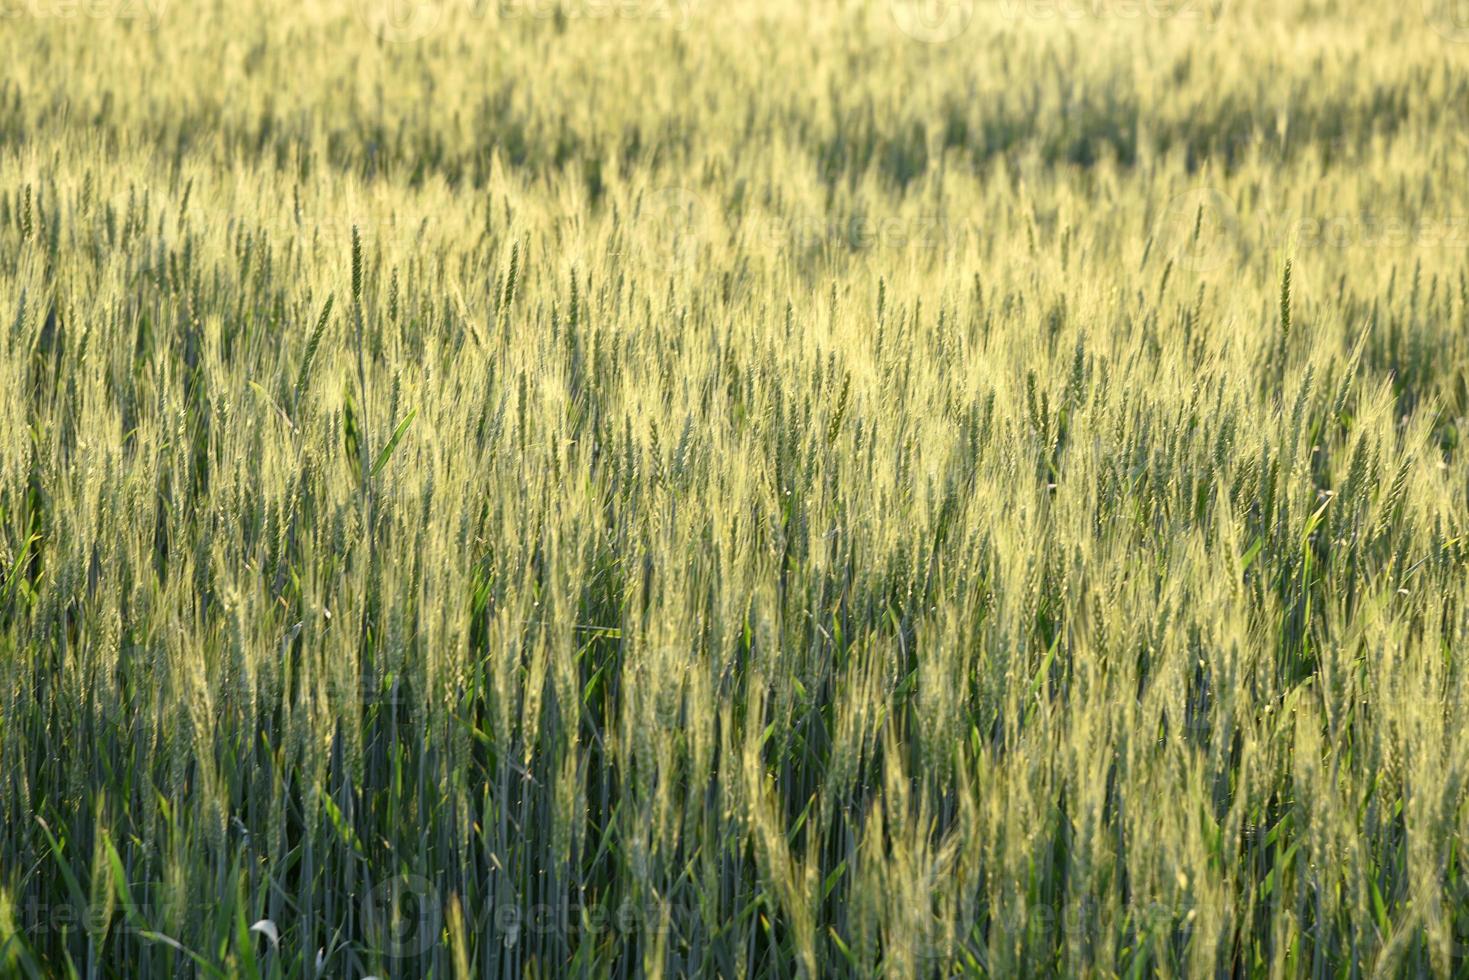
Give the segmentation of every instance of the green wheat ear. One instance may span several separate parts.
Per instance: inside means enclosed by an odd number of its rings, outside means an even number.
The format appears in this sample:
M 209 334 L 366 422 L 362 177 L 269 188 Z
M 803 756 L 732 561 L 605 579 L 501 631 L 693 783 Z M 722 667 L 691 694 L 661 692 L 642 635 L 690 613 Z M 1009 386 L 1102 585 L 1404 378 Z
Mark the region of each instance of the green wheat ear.
M 519 242 L 512 243 L 508 269 L 503 287 L 501 301 L 502 308 L 508 312 L 514 303 L 516 296 L 519 271 Z
M 20 237 L 22 242 L 27 241 L 30 237 L 33 227 L 32 187 L 28 184 L 24 191 L 24 199 L 20 223 Z
M 309 338 L 299 371 L 293 394 L 293 404 L 298 407 L 307 386 L 311 369 L 333 307 L 334 295 L 329 295 Z
M 361 238 L 358 227 L 354 224 L 351 230 L 351 268 L 352 298 L 354 303 L 360 303 L 363 283 L 363 262 Z
M 1292 299 L 1291 294 L 1292 264 L 1291 260 L 1287 259 L 1284 266 L 1280 294 L 1280 331 L 1283 346 L 1289 340 L 1292 324 Z

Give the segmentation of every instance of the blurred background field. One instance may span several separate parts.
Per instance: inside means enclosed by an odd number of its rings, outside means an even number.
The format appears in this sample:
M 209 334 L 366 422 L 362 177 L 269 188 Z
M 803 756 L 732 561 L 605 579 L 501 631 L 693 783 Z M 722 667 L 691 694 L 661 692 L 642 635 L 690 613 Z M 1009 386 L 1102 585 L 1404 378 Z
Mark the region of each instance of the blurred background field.
M 433 0 L 181 4 L 179 0 L 0 0 L 0 976 L 1255 976 L 1468 975 L 1469 581 L 1469 12 L 1451 2 L 1192 0 L 771 1 Z

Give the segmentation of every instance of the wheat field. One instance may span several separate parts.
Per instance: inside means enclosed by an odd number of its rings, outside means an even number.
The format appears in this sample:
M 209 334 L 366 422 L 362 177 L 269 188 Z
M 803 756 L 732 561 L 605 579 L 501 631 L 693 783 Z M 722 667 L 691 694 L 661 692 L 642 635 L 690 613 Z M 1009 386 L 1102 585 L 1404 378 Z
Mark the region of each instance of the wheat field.
M 1469 13 L 1451 0 L 806 0 L 0 0 L 0 749 L 0 975 L 24 977 L 1264 977 L 1469 976 L 1469 455 Z

